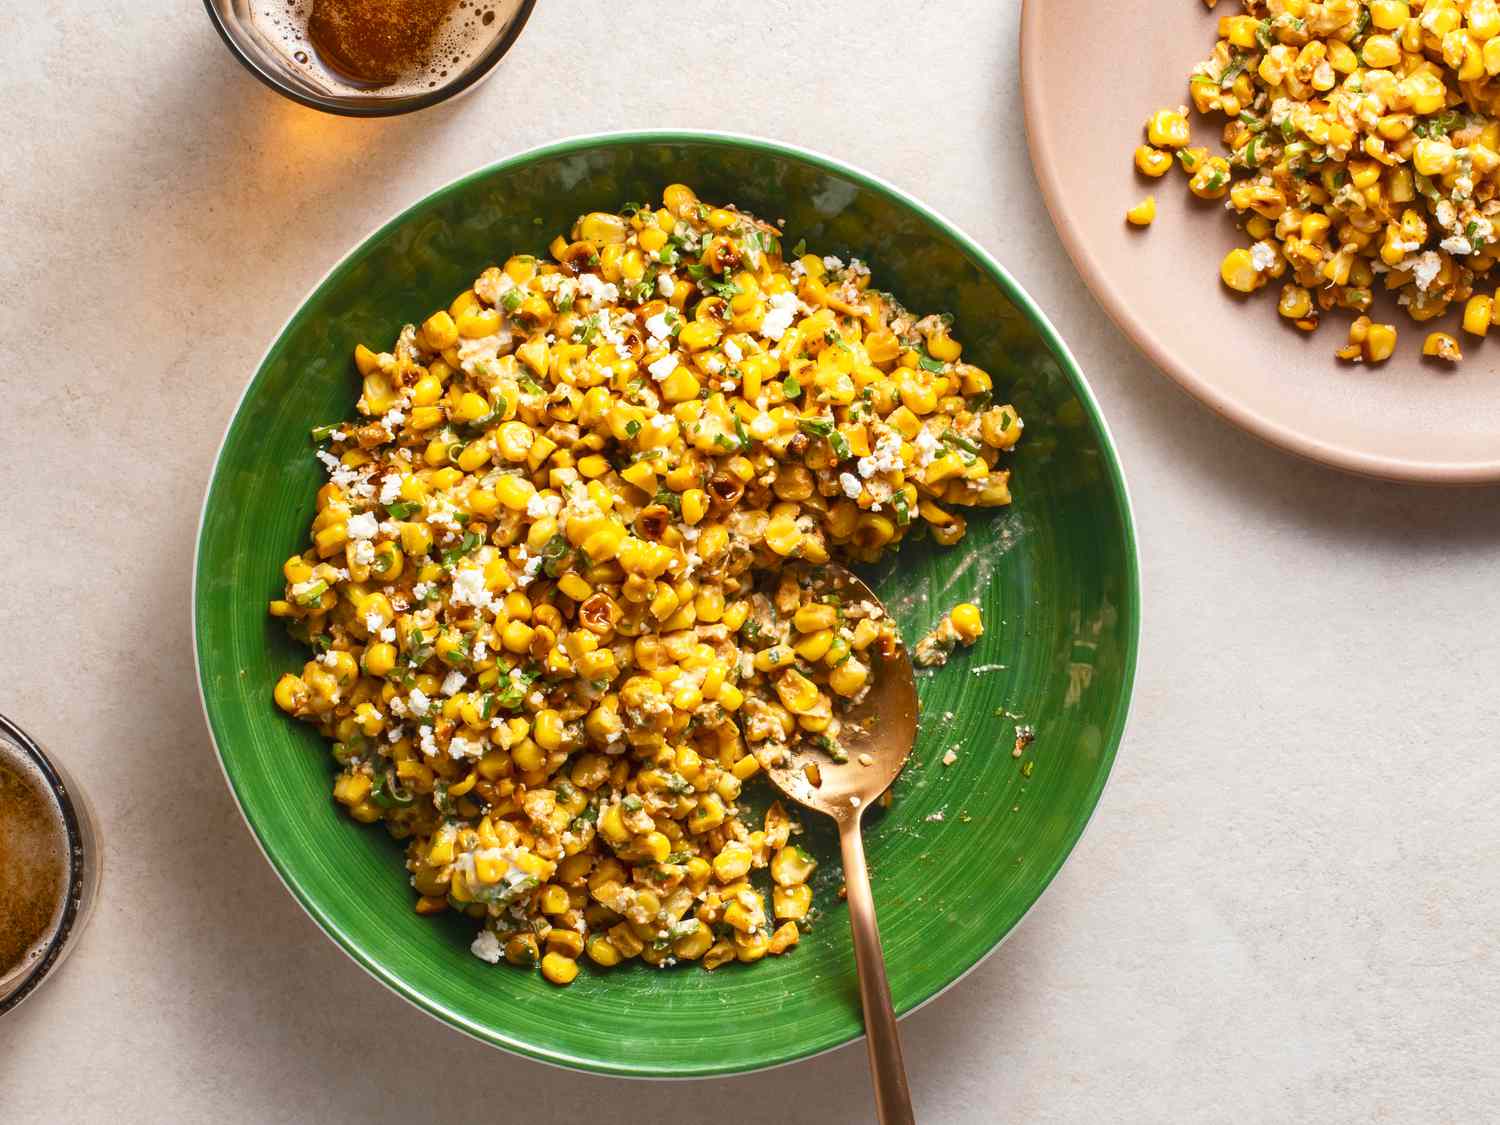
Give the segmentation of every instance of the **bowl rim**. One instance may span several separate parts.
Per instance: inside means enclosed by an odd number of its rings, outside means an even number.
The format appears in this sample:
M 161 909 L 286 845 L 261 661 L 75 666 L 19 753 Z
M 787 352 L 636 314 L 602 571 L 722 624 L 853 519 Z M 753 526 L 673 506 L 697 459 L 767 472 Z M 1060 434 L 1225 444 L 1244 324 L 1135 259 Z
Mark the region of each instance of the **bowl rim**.
M 1049 888 L 1093 821 L 1129 723 L 1141 638 L 1141 572 L 1133 506 L 1112 433 L 1080 366 L 1050 321 L 1010 273 L 968 234 L 941 214 L 874 173 L 807 148 L 759 136 L 723 131 L 679 129 L 650 129 L 579 134 L 535 146 L 473 169 L 421 195 L 342 254 L 298 301 L 257 362 L 229 416 L 205 486 L 194 547 L 192 598 L 192 646 L 199 701 L 218 763 L 241 818 L 258 848 L 288 892 L 329 940 L 375 980 L 419 1010 L 471 1038 L 514 1055 L 562 1069 L 622 1078 L 687 1081 L 766 1071 L 814 1058 L 864 1039 L 862 1030 L 821 1048 L 777 1053 L 760 1064 L 715 1066 L 685 1075 L 653 1068 L 614 1063 L 542 1047 L 467 1019 L 414 989 L 369 956 L 304 894 L 268 847 L 247 813 L 236 781 L 230 774 L 207 698 L 204 659 L 198 643 L 200 562 L 208 510 L 229 436 L 270 355 L 305 308 L 328 283 L 352 267 L 364 251 L 440 197 L 497 172 L 583 149 L 659 143 L 686 143 L 751 150 L 795 159 L 847 178 L 909 210 L 950 237 L 971 260 L 994 281 L 1045 342 L 1075 390 L 1095 430 L 1108 467 L 1107 481 L 1119 504 L 1127 581 L 1120 594 L 1122 606 L 1130 607 L 1123 674 L 1116 700 L 1118 718 L 1105 741 L 1101 772 L 1086 798 L 1087 810 L 1045 875 L 1033 900 L 1005 933 L 950 981 L 922 997 L 897 1016 L 902 1019 L 947 992 L 994 955 L 1027 918 Z
M 247 54 L 235 40 L 212 0 L 203 0 L 212 24 L 227 48 L 246 70 L 275 92 L 305 107 L 333 115 L 360 118 L 374 118 L 398 116 L 419 111 L 457 97 L 471 90 L 484 80 L 511 50 L 534 12 L 537 0 L 524 0 L 504 32 L 467 72 L 455 80 L 429 92 L 384 98 L 372 97 L 365 99 L 343 96 L 322 97 L 299 90 L 281 79 L 275 73 Z
M 1041 24 L 1049 11 L 1042 0 L 1021 0 L 1019 47 L 1023 109 L 1033 172 L 1054 227 L 1076 270 L 1107 315 L 1139 351 L 1178 386 L 1226 421 L 1269 444 L 1306 459 L 1358 475 L 1387 481 L 1447 485 L 1482 485 L 1500 480 L 1500 461 L 1443 462 L 1370 453 L 1270 419 L 1189 366 L 1136 313 L 1128 292 L 1101 267 L 1097 258 L 1064 212 L 1063 202 L 1070 190 L 1057 166 L 1056 153 L 1061 139 L 1040 125 L 1042 106 L 1051 96 L 1038 73 L 1034 60 Z

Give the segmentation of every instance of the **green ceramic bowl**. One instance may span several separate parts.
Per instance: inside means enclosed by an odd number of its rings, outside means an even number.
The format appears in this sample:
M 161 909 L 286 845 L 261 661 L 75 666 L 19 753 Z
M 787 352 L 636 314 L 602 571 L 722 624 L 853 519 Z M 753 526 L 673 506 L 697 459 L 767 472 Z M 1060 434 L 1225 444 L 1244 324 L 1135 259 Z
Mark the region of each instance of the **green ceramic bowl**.
M 483 1041 L 547 1062 L 625 1076 L 711 1076 L 782 1064 L 847 1043 L 862 1032 L 835 836 L 808 813 L 808 842 L 819 858 L 816 922 L 791 955 L 708 973 L 693 965 L 660 972 L 637 963 L 605 973 L 587 968 L 569 989 L 556 989 L 534 973 L 483 964 L 468 952 L 473 925 L 456 917 L 418 918 L 396 843 L 337 812 L 330 798 L 331 758 L 318 734 L 274 709 L 271 686 L 305 655 L 265 613 L 285 557 L 302 549 L 323 474 L 307 438 L 311 426 L 350 415 L 357 393 L 349 354 L 356 341 L 390 341 L 402 324 L 446 303 L 484 268 L 514 252 L 539 252 L 580 213 L 653 198 L 672 181 L 786 222 L 787 242 L 868 261 L 878 282 L 917 310 L 954 312 L 967 357 L 987 368 L 1027 423 L 1014 463 L 1014 506 L 972 518 L 968 537 L 951 550 L 910 543 L 871 576 L 911 639 L 960 599 L 981 602 L 989 629 L 979 644 L 921 680 L 922 733 L 891 810 L 868 818 L 867 844 L 896 1011 L 907 1013 L 959 979 L 1005 938 L 1060 869 L 1098 802 L 1126 721 L 1138 641 L 1138 569 L 1125 484 L 1097 405 L 1060 338 L 1016 283 L 971 238 L 891 186 L 826 158 L 770 142 L 710 133 L 639 133 L 573 139 L 505 160 L 443 187 L 386 224 L 340 262 L 293 315 L 253 377 L 228 429 L 206 496 L 196 562 L 195 635 L 201 694 L 222 765 L 250 828 L 287 887 L 324 930 L 375 978 L 437 1018 Z M 1011 754 L 1019 725 L 1035 728 L 1036 740 L 1019 759 Z

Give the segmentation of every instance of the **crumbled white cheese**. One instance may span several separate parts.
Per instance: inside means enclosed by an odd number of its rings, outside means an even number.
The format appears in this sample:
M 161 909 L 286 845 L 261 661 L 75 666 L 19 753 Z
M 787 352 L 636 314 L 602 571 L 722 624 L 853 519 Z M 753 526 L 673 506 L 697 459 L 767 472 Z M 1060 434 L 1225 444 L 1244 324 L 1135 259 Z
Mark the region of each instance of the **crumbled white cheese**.
M 379 640 L 384 643 L 394 643 L 396 639 L 396 629 L 392 626 L 387 626 L 379 631 Z
M 1473 253 L 1473 247 L 1471 242 L 1461 235 L 1451 235 L 1440 242 L 1440 249 L 1457 256 L 1466 256 Z
M 352 562 L 357 565 L 364 566 L 372 565 L 375 560 L 375 551 L 373 541 L 362 538 L 353 541 L 351 554 Z
M 663 342 L 671 336 L 671 326 L 667 318 L 667 314 L 665 310 L 647 318 L 645 326 L 653 342 Z
M 941 444 L 928 429 L 922 428 L 915 437 L 913 443 L 917 451 L 917 467 L 927 467 L 936 457 Z
M 377 534 L 379 521 L 372 513 L 362 513 L 350 517 L 347 523 L 348 536 L 352 539 L 371 539 Z
M 796 312 L 797 304 L 796 295 L 789 293 L 777 293 L 770 298 L 770 308 L 763 318 L 760 333 L 763 337 L 775 341 L 780 341 L 790 327 Z
M 448 750 L 450 757 L 457 759 L 482 757 L 488 748 L 486 742 L 470 739 L 463 735 L 455 734 L 450 740 Z
M 1428 251 L 1414 260 L 1412 267 L 1413 276 L 1418 289 L 1425 292 L 1432 284 L 1442 270 L 1442 260 L 1436 252 Z
M 473 955 L 481 960 L 491 964 L 497 964 L 501 959 L 503 952 L 502 946 L 494 933 L 486 929 L 480 931 L 472 943 L 470 948 Z
M 658 274 L 657 281 L 657 286 L 658 290 L 663 297 L 669 299 L 672 297 L 676 289 L 676 283 L 670 271 L 664 270 Z
M 367 631 L 372 634 L 378 634 L 383 627 L 384 621 L 382 615 L 377 612 L 370 612 L 365 615 L 364 620 Z
M 325 450 L 319 449 L 315 454 L 328 471 L 330 480 L 339 489 L 349 489 L 359 480 L 360 475 L 356 470 L 343 466 L 340 460 Z
M 668 353 L 659 359 L 648 365 L 648 371 L 654 380 L 661 382 L 671 375 L 678 366 L 676 354 Z
M 1258 272 L 1265 272 L 1273 268 L 1277 260 L 1277 252 L 1270 244 L 1264 241 L 1258 241 L 1251 248 L 1251 258 L 1254 269 Z
M 598 328 L 600 336 L 605 342 L 619 346 L 625 345 L 625 333 L 619 328 L 608 310 L 603 310 L 598 315 Z
M 823 257 L 822 262 L 825 268 L 830 271 L 836 271 L 844 268 L 844 263 L 839 257 L 829 255 Z
M 863 490 L 863 485 L 859 478 L 844 470 L 839 475 L 838 481 L 846 496 L 851 499 L 858 500 Z
M 379 501 L 382 505 L 389 505 L 398 501 L 401 493 L 402 479 L 401 475 L 396 473 L 390 473 L 382 479 Z
M 430 703 L 430 698 L 419 688 L 413 687 L 409 693 L 408 704 L 410 711 L 419 716 L 426 716 Z
M 738 363 L 743 357 L 743 350 L 731 339 L 727 339 L 723 342 L 722 349 L 723 353 L 732 363 Z
M 562 498 L 555 494 L 534 493 L 528 500 L 526 514 L 533 519 L 548 518 L 556 518 L 562 506 Z
M 516 287 L 516 281 L 501 269 L 488 270 L 477 279 L 474 285 L 475 294 L 491 306 L 499 306 L 503 295 Z
M 857 468 L 860 476 L 869 479 L 883 472 L 900 470 L 903 466 L 900 454 L 901 440 L 898 434 L 886 433 L 880 437 L 872 454 L 858 459 Z
M 492 599 L 487 589 L 483 569 L 476 566 L 468 566 L 455 571 L 453 578 L 450 599 L 452 603 L 462 605 L 466 604 L 481 607 L 487 606 Z
M 596 304 L 607 305 L 617 303 L 619 296 L 619 290 L 615 284 L 606 282 L 596 274 L 585 273 L 578 276 L 579 289 L 582 295 Z
M 460 365 L 465 372 L 472 375 L 489 365 L 494 363 L 501 354 L 509 353 L 513 339 L 513 334 L 509 328 L 502 326 L 498 332 L 482 337 L 471 339 L 461 339 L 457 346 Z
M 516 579 L 517 585 L 524 588 L 530 584 L 541 570 L 544 564 L 544 559 L 540 556 L 536 556 L 527 560 L 524 566 L 523 571 Z
M 424 725 L 420 728 L 419 747 L 424 754 L 430 757 L 437 756 L 439 752 L 439 748 L 436 743 L 432 726 Z
M 951 748 L 946 751 L 941 759 L 944 766 L 950 766 L 957 760 L 958 756 L 956 752 Z
M 424 582 L 417 582 L 412 588 L 412 595 L 419 601 L 425 600 L 429 595 L 431 591 L 431 584 Z
M 442 695 L 452 696 L 463 690 L 467 679 L 464 673 L 456 668 L 449 671 L 441 686 Z

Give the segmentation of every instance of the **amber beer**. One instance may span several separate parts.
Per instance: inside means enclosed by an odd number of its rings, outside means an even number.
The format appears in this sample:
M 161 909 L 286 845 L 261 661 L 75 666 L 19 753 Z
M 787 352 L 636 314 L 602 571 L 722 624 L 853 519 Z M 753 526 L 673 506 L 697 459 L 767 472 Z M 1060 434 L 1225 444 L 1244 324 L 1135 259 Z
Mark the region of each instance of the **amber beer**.
M 306 72 L 319 73 L 337 85 L 358 89 L 409 87 L 412 93 L 441 84 L 453 69 L 462 69 L 492 42 L 495 14 L 487 0 L 256 0 L 251 7 L 256 24 L 287 60 Z
M 0 1015 L 19 1004 L 64 958 L 88 914 L 97 878 L 97 850 L 89 812 L 68 779 L 21 730 L 0 715 Z

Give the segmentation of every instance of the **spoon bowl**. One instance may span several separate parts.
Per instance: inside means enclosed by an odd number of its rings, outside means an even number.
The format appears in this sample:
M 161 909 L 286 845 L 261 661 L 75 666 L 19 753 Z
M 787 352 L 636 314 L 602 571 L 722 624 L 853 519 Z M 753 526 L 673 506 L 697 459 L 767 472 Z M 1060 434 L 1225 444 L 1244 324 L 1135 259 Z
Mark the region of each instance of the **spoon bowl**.
M 898 641 L 885 647 L 870 646 L 872 678 L 862 697 L 844 712 L 839 741 L 848 759 L 838 763 L 822 750 L 803 750 L 785 755 L 780 764 L 766 771 L 776 786 L 793 801 L 832 817 L 838 824 L 848 906 L 878 1119 L 881 1125 L 910 1125 L 914 1118 L 861 835 L 863 814 L 894 782 L 914 748 L 919 710 L 914 671 L 903 642 Z M 864 582 L 839 565 L 827 567 L 827 580 L 844 604 L 861 601 L 880 606 L 880 600 Z
M 911 754 L 915 742 L 919 711 L 914 671 L 904 642 L 884 652 L 871 651 L 871 686 L 863 698 L 844 711 L 840 742 L 849 755 L 847 761 L 837 763 L 821 750 L 806 749 L 788 754 L 781 764 L 767 771 L 776 786 L 792 800 L 829 816 L 839 823 L 857 817 L 891 787 Z M 878 605 L 880 600 L 862 580 L 840 565 L 827 566 L 834 589 L 846 603 L 863 600 Z

